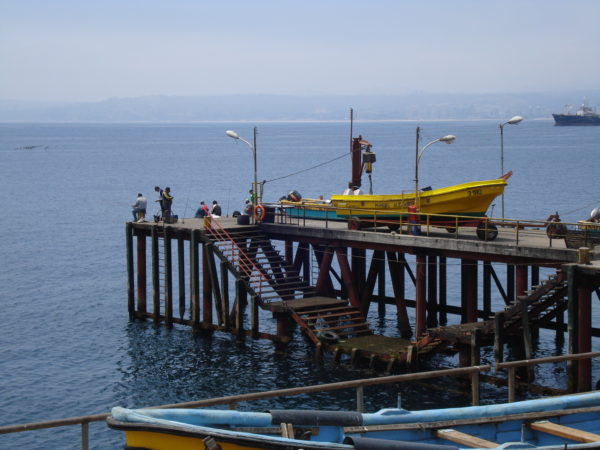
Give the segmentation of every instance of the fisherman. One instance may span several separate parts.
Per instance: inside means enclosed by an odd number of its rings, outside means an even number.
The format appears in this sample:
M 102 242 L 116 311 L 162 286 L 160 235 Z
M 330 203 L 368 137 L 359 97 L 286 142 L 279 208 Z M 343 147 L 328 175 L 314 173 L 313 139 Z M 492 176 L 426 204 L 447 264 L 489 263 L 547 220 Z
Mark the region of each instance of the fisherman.
M 206 216 L 206 212 L 205 211 L 202 207 L 202 206 L 203 205 L 199 206 L 195 213 L 195 218 L 202 218 Z
M 162 198 L 163 191 L 159 186 L 155 186 L 154 189 L 158 196 L 158 199 L 154 201 L 157 202 L 158 202 L 160 206 L 161 212 L 161 217 L 164 217 L 164 213 L 163 196 Z M 157 216 L 155 216 L 155 220 L 157 220 Z
M 145 217 L 147 205 L 147 201 L 145 197 L 140 193 L 138 192 L 136 202 L 132 206 L 132 212 L 134 219 L 134 221 L 139 222 L 145 222 Z
M 204 201 L 201 201 L 201 207 L 205 214 L 203 215 L 208 216 L 210 215 L 210 210 L 208 206 L 209 205 L 206 205 Z
M 208 206 L 206 205 L 204 201 L 200 201 L 200 207 L 196 210 L 195 217 L 196 218 L 202 218 L 207 216 L 210 214 Z
M 212 204 L 211 215 L 214 217 L 221 217 L 222 213 L 221 207 L 216 200 L 213 200 Z
M 163 215 L 163 220 L 166 220 L 171 218 L 171 209 L 173 197 L 170 193 L 170 189 L 171 188 L 167 187 L 161 192 L 162 201 Z

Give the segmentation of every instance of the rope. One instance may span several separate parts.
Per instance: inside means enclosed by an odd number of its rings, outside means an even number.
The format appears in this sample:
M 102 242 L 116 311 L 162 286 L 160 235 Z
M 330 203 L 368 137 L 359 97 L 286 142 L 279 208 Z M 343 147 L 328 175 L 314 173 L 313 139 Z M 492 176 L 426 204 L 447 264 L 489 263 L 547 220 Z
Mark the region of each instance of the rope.
M 594 202 L 584 206 L 578 208 L 567 212 L 565 213 L 561 213 L 564 215 L 568 215 L 586 208 L 588 208 L 591 206 L 597 205 L 600 201 L 594 201 Z
M 276 181 L 306 172 L 307 171 L 312 170 L 331 163 L 350 155 L 353 152 L 347 152 L 337 157 L 311 167 L 307 168 L 282 176 L 268 180 L 264 180 L 263 183 L 264 184 L 268 182 Z M 360 147 L 357 151 L 361 151 Z

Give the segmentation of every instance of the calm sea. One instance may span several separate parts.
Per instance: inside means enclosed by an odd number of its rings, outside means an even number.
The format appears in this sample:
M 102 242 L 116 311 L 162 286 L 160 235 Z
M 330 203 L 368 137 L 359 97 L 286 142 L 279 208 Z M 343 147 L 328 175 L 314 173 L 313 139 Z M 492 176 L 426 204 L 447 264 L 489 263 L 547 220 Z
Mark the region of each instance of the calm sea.
M 128 322 L 124 246 L 124 223 L 131 218 L 130 207 L 139 191 L 153 199 L 153 185 L 170 186 L 175 197 L 174 212 L 181 217 L 190 217 L 201 201 L 219 200 L 227 213 L 241 209 L 252 179 L 252 153 L 246 144 L 228 138 L 224 131 L 231 128 L 250 141 L 254 124 L 258 127 L 258 179 L 266 180 L 265 199 L 274 200 L 294 189 L 308 197 L 342 192 L 351 176 L 348 157 L 298 175 L 270 181 L 348 153 L 349 125 L 344 123 L 213 123 L 209 124 L 0 124 L 0 178 L 3 182 L 2 242 L 0 246 L 2 331 L 0 339 L 0 426 L 106 412 L 114 405 L 137 407 L 372 376 L 368 371 L 313 365 L 311 349 L 298 334 L 286 352 L 276 353 L 269 342 L 248 340 L 237 346 L 231 336 L 217 332 L 211 337 L 193 336 L 187 328 L 154 328 L 150 323 Z M 505 194 L 505 216 L 524 219 L 543 219 L 558 210 L 564 220 L 579 221 L 600 203 L 599 182 L 600 127 L 558 128 L 549 121 L 525 121 L 518 125 L 505 127 L 504 168 L 514 172 Z M 420 161 L 420 185 L 435 187 L 500 176 L 500 141 L 497 121 L 443 122 L 355 122 L 353 131 L 372 143 L 377 156 L 372 183 L 375 194 L 413 189 L 416 126 L 422 127 L 422 145 L 449 133 L 457 136 L 453 145 L 439 143 L 430 147 Z M 371 411 L 395 404 L 399 389 L 405 406 L 412 408 L 436 407 L 442 398 L 445 404 L 465 405 L 469 399 L 460 383 L 431 384 L 366 390 L 366 410 Z M 0 436 L 0 448 L 79 448 L 79 428 L 71 428 Z M 274 407 L 353 408 L 354 393 L 341 393 L 239 405 L 246 410 Z M 101 424 L 91 425 L 91 448 L 122 448 L 122 437 Z M 542 332 L 535 355 L 548 356 L 564 349 L 551 333 Z M 396 334 L 392 310 L 382 319 L 372 307 L 371 320 L 376 331 Z M 558 366 L 540 374 L 537 381 L 560 386 L 565 370 Z M 487 403 L 505 396 L 503 389 L 485 388 L 482 395 Z M 435 368 L 452 365 L 454 360 L 440 357 L 427 364 Z M 494 205 L 493 216 L 500 216 L 500 200 Z

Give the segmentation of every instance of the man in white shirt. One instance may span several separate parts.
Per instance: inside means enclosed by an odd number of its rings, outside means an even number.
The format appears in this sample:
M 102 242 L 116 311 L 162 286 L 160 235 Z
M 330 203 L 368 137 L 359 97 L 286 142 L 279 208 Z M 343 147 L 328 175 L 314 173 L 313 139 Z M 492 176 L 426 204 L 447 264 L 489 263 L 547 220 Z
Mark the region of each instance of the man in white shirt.
M 136 201 L 132 206 L 132 213 L 135 221 L 140 222 L 144 222 L 146 211 L 147 206 L 147 202 L 146 198 L 141 194 L 143 193 L 138 193 Z

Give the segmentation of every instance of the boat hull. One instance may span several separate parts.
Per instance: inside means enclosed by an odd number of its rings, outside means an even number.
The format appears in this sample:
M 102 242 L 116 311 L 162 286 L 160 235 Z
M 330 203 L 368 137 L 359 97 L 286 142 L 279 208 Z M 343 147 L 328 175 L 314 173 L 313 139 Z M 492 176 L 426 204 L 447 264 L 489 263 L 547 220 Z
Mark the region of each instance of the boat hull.
M 600 126 L 600 115 L 587 115 L 565 114 L 553 114 L 556 126 Z
M 450 449 L 473 448 L 473 443 L 481 443 L 474 448 L 520 448 L 563 449 L 567 443 L 569 449 L 597 448 L 600 444 L 600 390 L 590 393 L 578 394 L 503 404 L 418 411 L 413 412 L 400 409 L 388 409 L 370 414 L 328 411 L 272 411 L 268 413 L 250 413 L 222 410 L 130 410 L 114 408 L 108 422 L 110 427 L 125 432 L 127 448 L 143 448 L 152 450 L 214 448 L 213 442 L 223 450 L 283 449 L 288 450 L 351 450 Z M 295 437 L 289 438 L 277 435 L 288 423 L 288 431 Z M 468 436 L 466 445 L 460 444 L 460 437 Z M 561 434 L 552 433 L 562 427 Z M 565 438 L 565 428 L 571 437 Z
M 409 214 L 408 207 L 416 205 L 420 213 L 429 214 L 450 215 L 463 216 L 462 221 L 467 221 L 471 218 L 483 218 L 494 198 L 502 194 L 507 183 L 503 178 L 491 180 L 471 182 L 433 190 L 419 192 L 418 198 L 412 193 L 393 195 L 335 195 L 331 196 L 331 202 L 336 211 L 338 217 L 343 218 L 355 217 L 360 218 L 407 219 Z M 439 221 L 448 221 L 450 218 L 435 218 Z

